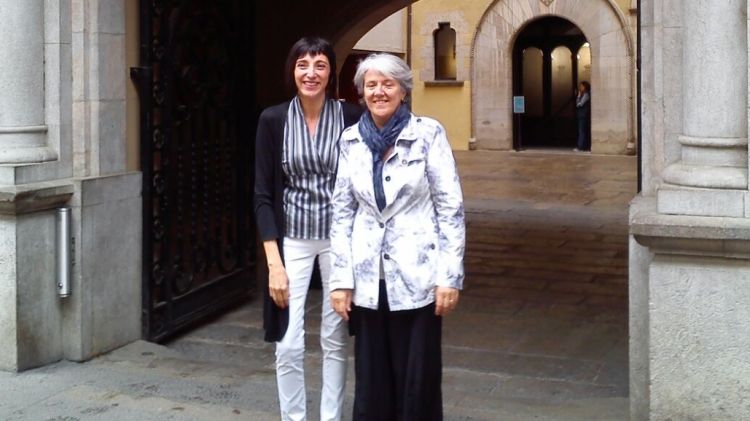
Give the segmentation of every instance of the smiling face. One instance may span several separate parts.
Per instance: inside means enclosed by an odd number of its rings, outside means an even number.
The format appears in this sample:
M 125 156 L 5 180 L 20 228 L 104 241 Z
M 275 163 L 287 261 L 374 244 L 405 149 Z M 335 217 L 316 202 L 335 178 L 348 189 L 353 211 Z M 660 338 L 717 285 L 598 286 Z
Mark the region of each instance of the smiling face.
M 377 71 L 369 70 L 365 73 L 363 83 L 364 87 L 363 91 L 363 95 L 367 107 L 372 117 L 375 124 L 378 128 L 382 128 L 388 121 L 396 111 L 406 96 L 406 93 L 398 82 L 392 78 L 388 77 Z
M 297 59 L 294 66 L 294 78 L 297 89 L 298 96 L 313 99 L 317 99 L 324 98 L 331 71 L 329 60 L 325 55 L 321 54 L 313 55 L 307 54 Z

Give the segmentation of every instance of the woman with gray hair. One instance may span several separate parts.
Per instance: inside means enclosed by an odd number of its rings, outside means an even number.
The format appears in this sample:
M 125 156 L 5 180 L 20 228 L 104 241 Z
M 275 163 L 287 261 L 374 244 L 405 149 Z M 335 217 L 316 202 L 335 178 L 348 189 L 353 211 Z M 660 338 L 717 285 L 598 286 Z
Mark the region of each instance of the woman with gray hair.
M 354 81 L 367 109 L 357 124 L 342 132 L 337 180 L 332 199 L 333 217 L 331 232 L 332 265 L 330 279 L 331 299 L 334 310 L 350 323 L 350 329 L 355 335 L 355 385 L 354 420 L 395 420 L 424 421 L 442 420 L 441 377 L 441 319 L 456 308 L 464 277 L 463 262 L 465 231 L 462 192 L 451 148 L 442 125 L 433 119 L 412 115 L 407 102 L 412 88 L 411 70 L 400 58 L 387 54 L 373 54 L 359 64 Z

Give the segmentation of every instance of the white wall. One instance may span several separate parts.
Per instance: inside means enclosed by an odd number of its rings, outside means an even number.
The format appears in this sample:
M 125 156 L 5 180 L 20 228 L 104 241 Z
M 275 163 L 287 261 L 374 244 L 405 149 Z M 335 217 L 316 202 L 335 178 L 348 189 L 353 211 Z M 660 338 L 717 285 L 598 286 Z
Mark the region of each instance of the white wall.
M 382 21 L 362 37 L 354 46 L 353 50 L 388 52 L 402 54 L 406 54 L 406 31 L 407 9 L 401 9 Z

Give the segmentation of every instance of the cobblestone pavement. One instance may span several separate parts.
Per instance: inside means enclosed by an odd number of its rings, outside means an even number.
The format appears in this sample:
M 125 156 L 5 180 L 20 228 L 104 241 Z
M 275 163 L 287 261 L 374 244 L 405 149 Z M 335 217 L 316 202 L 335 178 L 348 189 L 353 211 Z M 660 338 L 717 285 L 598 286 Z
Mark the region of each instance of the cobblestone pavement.
M 611 157 L 550 151 L 508 152 L 456 152 L 465 192 L 468 230 L 466 287 L 457 311 L 444 321 L 444 395 L 446 420 L 626 420 L 628 411 L 627 250 L 627 204 L 635 193 L 635 157 Z M 0 420 L 211 420 L 278 420 L 272 346 L 261 341 L 261 309 L 257 299 L 163 346 L 140 341 L 83 364 L 64 362 L 18 374 L 0 373 Z M 311 291 L 307 316 L 307 376 L 310 419 L 317 420 L 320 374 L 320 354 L 317 335 L 321 302 L 320 291 Z M 347 420 L 351 411 L 353 373 L 350 368 L 347 392 Z

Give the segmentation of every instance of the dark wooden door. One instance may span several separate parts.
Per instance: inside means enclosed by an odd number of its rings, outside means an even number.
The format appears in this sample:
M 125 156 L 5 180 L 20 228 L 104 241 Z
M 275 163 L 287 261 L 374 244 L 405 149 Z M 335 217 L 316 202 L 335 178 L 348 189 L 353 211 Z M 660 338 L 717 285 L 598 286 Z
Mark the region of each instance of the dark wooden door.
M 141 114 L 141 165 L 143 177 L 143 336 L 149 340 L 162 341 L 194 323 L 248 297 L 255 285 L 255 236 L 252 212 L 253 145 L 255 115 L 254 66 L 254 2 L 242 0 L 140 0 L 140 67 L 130 70 L 139 87 Z

